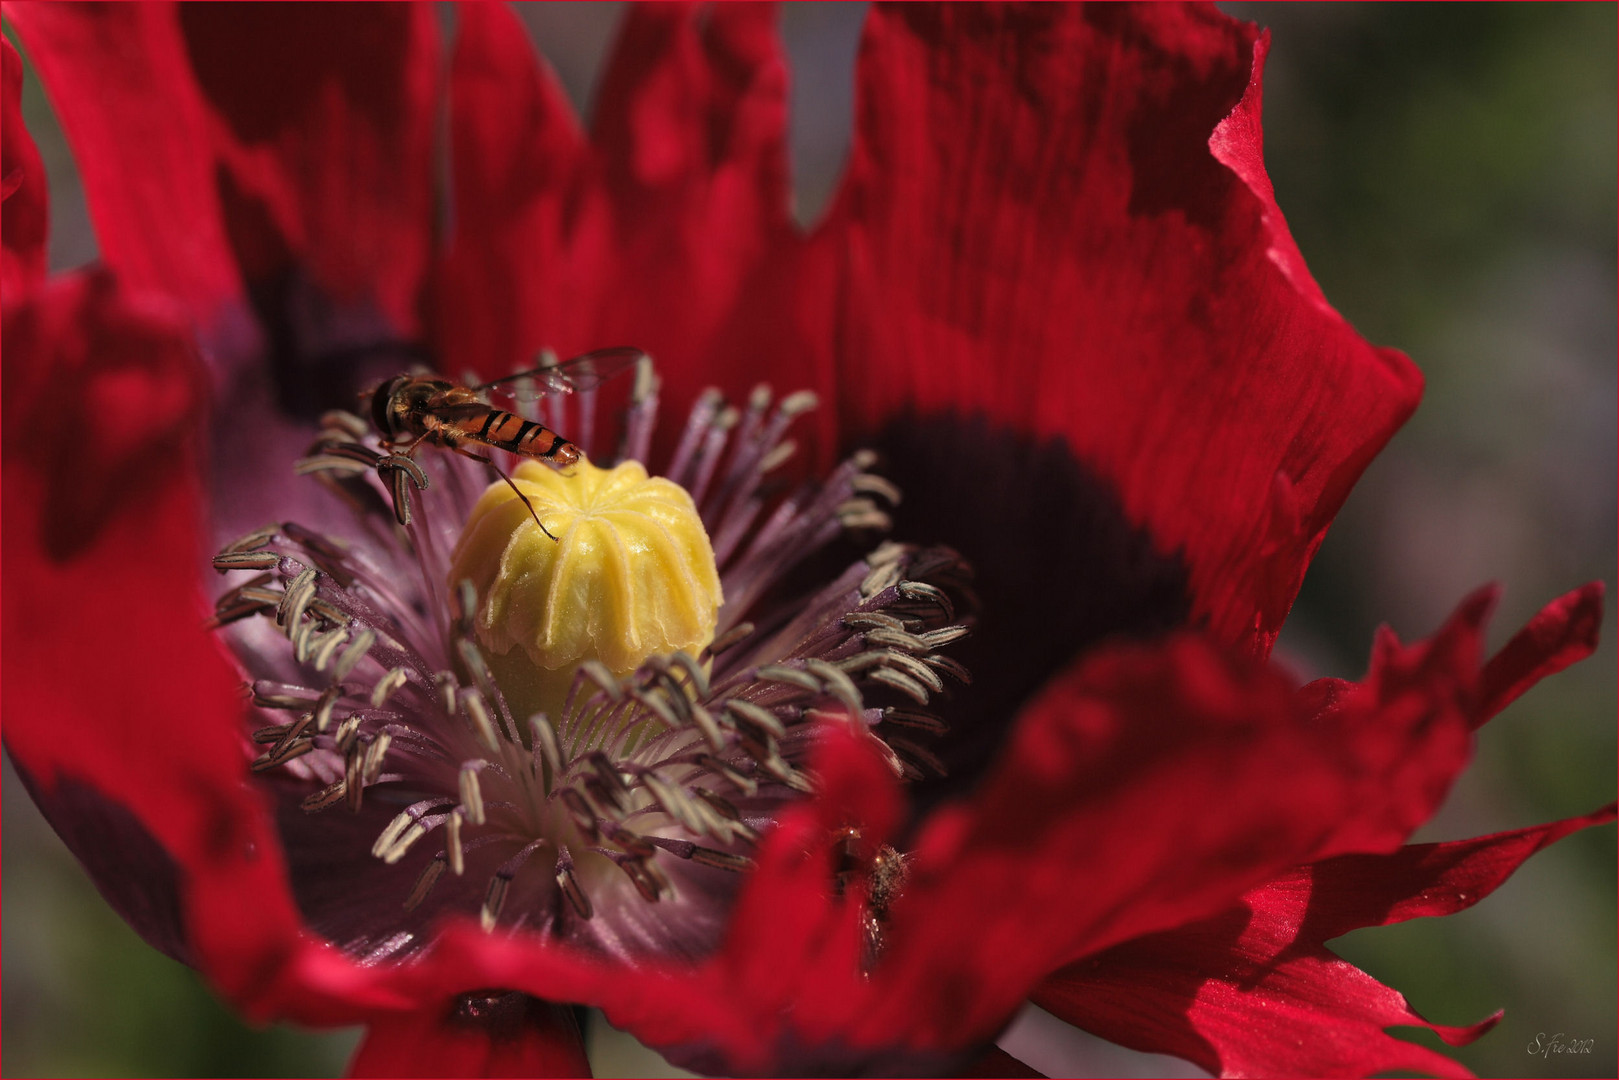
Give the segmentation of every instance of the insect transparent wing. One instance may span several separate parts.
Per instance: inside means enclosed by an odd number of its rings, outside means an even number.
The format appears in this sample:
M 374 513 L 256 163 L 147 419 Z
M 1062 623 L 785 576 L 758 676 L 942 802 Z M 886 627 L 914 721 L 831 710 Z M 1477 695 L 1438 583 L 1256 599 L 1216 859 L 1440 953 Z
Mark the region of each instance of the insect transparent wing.
M 545 396 L 592 389 L 651 358 L 642 350 L 627 346 L 594 350 L 558 364 L 546 365 L 471 387 L 478 392 L 498 390 L 520 401 L 533 401 Z

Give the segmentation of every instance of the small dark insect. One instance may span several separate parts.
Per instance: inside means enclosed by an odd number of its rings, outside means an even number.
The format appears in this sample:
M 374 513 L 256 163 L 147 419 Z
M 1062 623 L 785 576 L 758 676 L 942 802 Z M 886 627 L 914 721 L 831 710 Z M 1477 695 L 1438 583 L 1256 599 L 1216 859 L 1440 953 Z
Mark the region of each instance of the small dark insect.
M 560 364 L 550 364 L 471 387 L 435 376 L 398 375 L 368 392 L 371 419 L 385 448 L 408 460 L 424 442 L 485 463 L 514 489 L 546 536 L 556 539 L 543 524 L 526 496 L 490 456 L 471 451 L 466 443 L 497 448 L 565 470 L 580 461 L 582 450 L 547 426 L 493 406 L 483 395 L 498 388 L 521 400 L 589 389 L 649 359 L 642 350 L 628 346 L 595 350 Z M 407 512 L 396 501 L 396 512 L 404 525 Z
M 890 919 L 890 909 L 903 892 L 909 876 L 908 855 L 888 845 L 882 845 L 872 860 L 865 912 L 862 921 L 864 941 L 864 965 L 868 970 L 874 966 L 884 946 Z
M 862 914 L 862 932 L 864 940 L 862 966 L 867 971 L 874 967 L 883 949 L 890 918 L 890 909 L 904 891 L 909 875 L 908 855 L 887 844 L 882 845 L 867 859 L 859 854 L 861 834 L 858 827 L 846 826 L 834 832 L 835 877 L 834 886 L 839 896 L 863 880 L 865 884 L 864 910 Z

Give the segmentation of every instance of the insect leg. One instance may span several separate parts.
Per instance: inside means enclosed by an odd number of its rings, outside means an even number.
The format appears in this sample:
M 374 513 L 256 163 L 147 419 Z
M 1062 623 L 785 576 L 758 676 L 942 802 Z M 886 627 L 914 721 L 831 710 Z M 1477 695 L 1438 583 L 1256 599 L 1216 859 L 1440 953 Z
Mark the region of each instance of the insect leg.
M 528 509 L 536 524 L 547 537 L 556 540 L 556 536 L 548 531 L 539 518 L 537 512 L 526 495 L 506 472 L 488 456 L 475 453 L 459 445 L 450 447 L 457 453 L 474 460 L 482 462 L 490 468 L 508 484 Z

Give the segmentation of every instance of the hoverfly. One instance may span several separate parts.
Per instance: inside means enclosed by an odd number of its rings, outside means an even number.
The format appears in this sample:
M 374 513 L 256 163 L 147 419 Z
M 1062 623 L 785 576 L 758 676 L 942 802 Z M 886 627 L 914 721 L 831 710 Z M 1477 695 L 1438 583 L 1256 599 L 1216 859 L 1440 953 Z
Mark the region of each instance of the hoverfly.
M 400 374 L 369 391 L 370 415 L 382 445 L 397 458 L 411 459 L 416 449 L 425 442 L 486 464 L 512 487 L 548 538 L 557 539 L 543 524 L 525 494 L 489 455 L 473 452 L 465 444 L 478 444 L 539 460 L 561 471 L 575 465 L 583 455 L 579 447 L 543 424 L 493 406 L 483 395 L 499 389 L 520 400 L 536 400 L 542 396 L 590 389 L 649 359 L 644 351 L 628 346 L 591 351 L 560 364 L 552 363 L 470 387 L 437 376 Z M 406 511 L 399 511 L 402 524 Z

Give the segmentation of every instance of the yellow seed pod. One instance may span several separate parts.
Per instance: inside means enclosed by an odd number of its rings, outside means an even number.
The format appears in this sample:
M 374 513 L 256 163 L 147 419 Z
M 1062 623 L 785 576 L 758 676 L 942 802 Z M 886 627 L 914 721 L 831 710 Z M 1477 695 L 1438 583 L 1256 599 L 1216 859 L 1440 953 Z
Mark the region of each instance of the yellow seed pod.
M 529 510 L 504 481 L 491 484 L 473 508 L 453 554 L 449 585 L 470 579 L 477 592 L 476 632 L 505 693 L 518 704 L 554 711 L 579 664 L 595 659 L 620 676 L 633 670 L 651 655 L 683 650 L 694 655 L 712 641 L 722 592 L 712 547 L 689 493 L 669 480 L 649 476 L 638 461 L 603 470 L 582 459 L 567 475 L 530 461 L 520 464 L 512 477 L 555 540 L 541 532 Z

